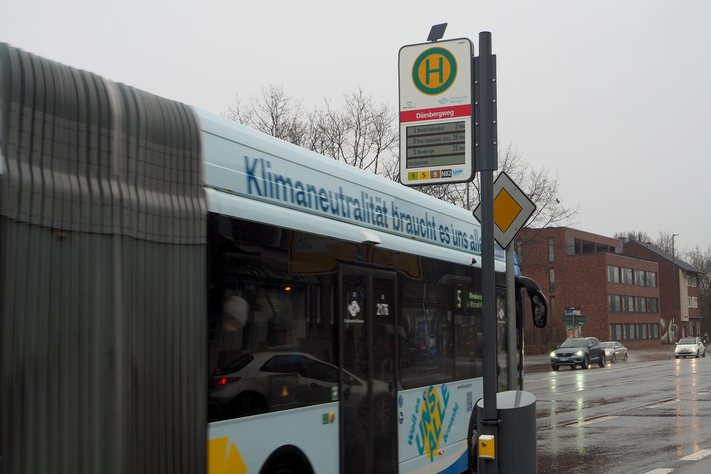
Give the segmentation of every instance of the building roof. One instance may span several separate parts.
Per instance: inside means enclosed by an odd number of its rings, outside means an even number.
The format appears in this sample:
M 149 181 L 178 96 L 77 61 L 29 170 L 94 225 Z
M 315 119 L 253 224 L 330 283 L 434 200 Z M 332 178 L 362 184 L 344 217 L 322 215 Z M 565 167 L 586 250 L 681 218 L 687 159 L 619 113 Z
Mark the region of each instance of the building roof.
M 686 262 L 666 251 L 650 243 L 645 243 L 634 240 L 625 243 L 624 245 L 625 247 L 630 244 L 636 244 L 642 247 L 664 259 L 671 263 L 673 263 L 677 266 L 688 272 L 697 273 L 704 273 Z

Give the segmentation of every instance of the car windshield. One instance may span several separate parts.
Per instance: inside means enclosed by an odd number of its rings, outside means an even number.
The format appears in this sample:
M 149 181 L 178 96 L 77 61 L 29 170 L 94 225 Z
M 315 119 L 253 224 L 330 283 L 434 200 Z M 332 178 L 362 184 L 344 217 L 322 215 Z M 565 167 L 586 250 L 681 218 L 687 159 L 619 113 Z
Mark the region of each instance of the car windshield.
M 606 343 L 602 343 L 602 346 L 605 348 L 613 348 L 613 343 L 609 342 L 604 342 Z
M 682 338 L 679 342 L 679 344 L 694 344 L 696 343 L 696 339 L 694 338 Z
M 586 346 L 586 340 L 584 339 L 570 339 L 563 342 L 560 347 L 563 348 L 584 347 Z

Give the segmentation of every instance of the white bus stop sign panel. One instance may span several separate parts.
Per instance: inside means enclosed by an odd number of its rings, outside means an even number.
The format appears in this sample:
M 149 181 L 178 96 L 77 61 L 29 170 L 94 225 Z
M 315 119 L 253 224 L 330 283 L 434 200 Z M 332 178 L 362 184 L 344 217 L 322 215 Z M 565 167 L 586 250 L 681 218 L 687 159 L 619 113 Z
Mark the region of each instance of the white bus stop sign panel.
M 472 42 L 466 38 L 405 46 L 400 50 L 399 59 L 400 162 L 401 184 L 413 186 L 472 181 L 473 176 L 472 136 L 471 125 L 472 103 Z

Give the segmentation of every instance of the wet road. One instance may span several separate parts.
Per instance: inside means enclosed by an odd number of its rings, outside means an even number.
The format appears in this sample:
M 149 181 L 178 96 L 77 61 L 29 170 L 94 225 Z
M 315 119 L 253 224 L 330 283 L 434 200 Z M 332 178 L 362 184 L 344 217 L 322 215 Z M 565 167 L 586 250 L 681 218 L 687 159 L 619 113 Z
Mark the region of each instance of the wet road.
M 631 474 L 676 474 L 711 473 L 711 357 L 698 359 L 664 360 L 608 364 L 604 369 L 594 365 L 588 370 L 563 368 L 557 372 L 528 373 L 526 377 L 526 390 L 534 394 L 537 400 L 537 426 L 538 472 L 564 474 L 612 473 Z

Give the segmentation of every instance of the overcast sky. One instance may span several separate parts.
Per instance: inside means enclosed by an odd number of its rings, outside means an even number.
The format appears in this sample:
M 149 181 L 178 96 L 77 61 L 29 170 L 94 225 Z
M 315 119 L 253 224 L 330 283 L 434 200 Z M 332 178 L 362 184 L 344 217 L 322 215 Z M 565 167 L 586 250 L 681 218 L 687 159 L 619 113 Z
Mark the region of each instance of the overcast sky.
M 559 175 L 563 205 L 581 207 L 575 228 L 606 236 L 625 231 L 643 231 L 655 240 L 660 232 L 677 233 L 677 249 L 710 247 L 711 221 L 707 205 L 711 176 L 711 0 L 599 0 L 592 2 L 564 0 L 466 2 L 361 0 L 357 2 L 321 1 L 244 1 L 124 0 L 112 3 L 93 0 L 0 0 L 0 40 L 21 49 L 216 113 L 224 112 L 238 92 L 242 98 L 259 95 L 262 85 L 277 84 L 309 110 L 327 98 L 338 104 L 344 94 L 361 88 L 378 102 L 389 102 L 394 109 L 398 101 L 398 51 L 403 45 L 425 42 L 432 24 L 448 22 L 445 39 L 469 37 L 478 55 L 478 33 L 490 30 L 498 67 L 498 120 L 499 144 L 515 146 L 527 162 Z

